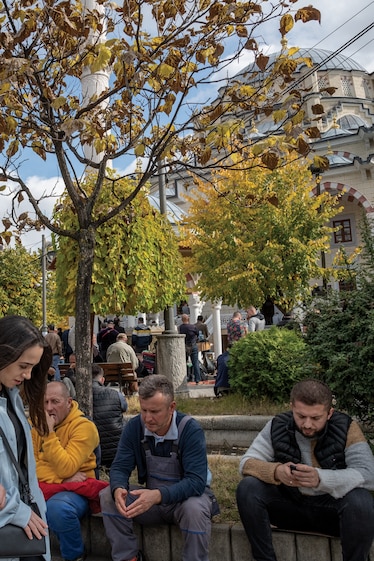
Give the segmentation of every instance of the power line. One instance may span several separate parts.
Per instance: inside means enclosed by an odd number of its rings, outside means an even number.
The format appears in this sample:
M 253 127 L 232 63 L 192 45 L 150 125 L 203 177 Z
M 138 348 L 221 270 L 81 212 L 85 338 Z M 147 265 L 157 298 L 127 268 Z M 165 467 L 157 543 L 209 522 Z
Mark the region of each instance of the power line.
M 373 4 L 374 4 L 374 0 L 373 0 L 363 8 L 359 11 L 357 12 L 351 17 L 340 25 L 326 36 L 316 43 L 312 48 L 314 48 L 321 44 L 324 41 L 338 31 L 348 23 L 349 23 L 356 17 Z

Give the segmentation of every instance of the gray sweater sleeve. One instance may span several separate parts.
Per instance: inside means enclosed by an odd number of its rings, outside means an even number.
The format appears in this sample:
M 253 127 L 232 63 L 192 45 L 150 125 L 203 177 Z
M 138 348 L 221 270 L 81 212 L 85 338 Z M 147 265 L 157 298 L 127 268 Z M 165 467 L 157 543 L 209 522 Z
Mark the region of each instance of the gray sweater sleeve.
M 320 479 L 320 483 L 317 489 L 320 492 L 329 494 L 335 498 L 340 498 L 355 488 L 364 488 L 370 490 L 374 490 L 374 458 L 369 445 L 357 423 L 353 421 L 348 432 L 347 445 L 345 452 L 345 459 L 347 468 L 342 470 L 332 470 L 317 468 Z

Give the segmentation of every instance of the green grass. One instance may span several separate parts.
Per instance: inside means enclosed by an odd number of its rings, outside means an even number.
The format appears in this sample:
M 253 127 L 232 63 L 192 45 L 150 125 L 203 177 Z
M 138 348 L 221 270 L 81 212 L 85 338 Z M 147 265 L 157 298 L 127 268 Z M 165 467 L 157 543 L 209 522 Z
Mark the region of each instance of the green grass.
M 264 399 L 260 401 L 249 400 L 238 394 L 232 394 L 218 399 L 209 397 L 177 399 L 177 409 L 182 412 L 192 415 L 269 415 L 273 415 L 289 409 L 289 404 L 275 404 Z M 136 414 L 140 412 L 138 397 L 127 397 L 128 403 L 128 414 Z

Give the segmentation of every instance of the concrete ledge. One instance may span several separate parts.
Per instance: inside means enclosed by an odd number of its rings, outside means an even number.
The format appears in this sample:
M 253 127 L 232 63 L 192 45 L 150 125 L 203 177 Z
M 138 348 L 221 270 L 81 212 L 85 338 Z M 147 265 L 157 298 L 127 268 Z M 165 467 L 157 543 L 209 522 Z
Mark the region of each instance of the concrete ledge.
M 273 530 L 273 541 L 278 561 L 332 561 L 342 561 L 340 539 L 317 535 L 297 533 Z M 135 524 L 135 531 L 138 537 L 140 547 L 146 556 L 147 561 L 180 561 L 182 557 L 182 534 L 176 526 L 161 525 L 157 526 L 142 526 Z M 241 524 L 213 524 L 209 556 L 210 561 L 254 561 L 252 556 L 250 547 L 243 528 Z M 82 530 L 85 540 L 89 559 L 93 561 L 100 560 L 111 560 L 110 546 L 104 531 L 101 515 L 86 518 L 82 523 Z M 56 539 L 52 536 L 52 551 L 55 561 L 59 556 L 59 547 Z M 371 548 L 370 561 L 374 561 L 374 546 Z
M 222 415 L 218 416 L 193 416 L 200 424 L 204 431 L 208 447 L 216 446 L 241 447 L 247 448 L 269 420 L 272 419 L 272 416 L 261 416 L 255 415 L 251 416 L 235 415 Z
M 216 446 L 223 447 L 236 447 L 247 448 L 269 420 L 272 419 L 272 416 L 248 415 L 230 415 L 208 416 L 193 416 L 199 422 L 205 433 L 206 441 L 208 447 L 212 447 Z M 125 423 L 134 416 L 124 414 Z

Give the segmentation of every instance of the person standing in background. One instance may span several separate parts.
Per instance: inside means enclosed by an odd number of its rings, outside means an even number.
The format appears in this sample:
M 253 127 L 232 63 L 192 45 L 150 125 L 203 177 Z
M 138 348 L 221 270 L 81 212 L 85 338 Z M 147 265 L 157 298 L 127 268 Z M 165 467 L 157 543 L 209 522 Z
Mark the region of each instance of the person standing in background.
M 250 306 L 247 310 L 247 314 L 248 332 L 250 332 L 261 331 L 265 329 L 265 319 L 264 315 L 260 312 L 257 312 L 256 308 L 254 306 Z
M 185 335 L 185 341 L 186 361 L 189 355 L 192 361 L 195 383 L 198 384 L 201 382 L 200 366 L 198 358 L 198 348 L 197 344 L 198 336 L 198 332 L 197 328 L 193 325 L 189 323 L 189 316 L 183 313 L 182 318 L 182 324 L 178 328 L 179 333 Z
M 54 380 L 58 381 L 61 379 L 59 367 L 59 364 L 62 357 L 62 343 L 61 339 L 58 334 L 55 330 L 55 326 L 52 324 L 48 324 L 48 332 L 45 336 L 45 339 L 50 346 L 52 350 L 52 365 L 55 370 Z
M 140 354 L 144 351 L 148 350 L 153 338 L 151 330 L 144 322 L 143 316 L 138 318 L 138 324 L 134 327 L 132 335 L 132 345 L 134 348 L 136 354 Z
M 227 324 L 227 342 L 231 345 L 243 337 L 247 334 L 247 328 L 242 319 L 241 313 L 238 311 L 233 313 L 233 316 Z

